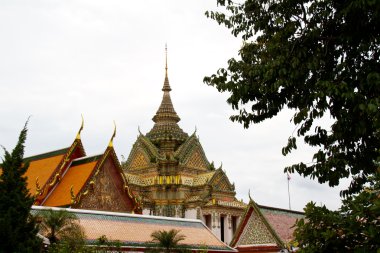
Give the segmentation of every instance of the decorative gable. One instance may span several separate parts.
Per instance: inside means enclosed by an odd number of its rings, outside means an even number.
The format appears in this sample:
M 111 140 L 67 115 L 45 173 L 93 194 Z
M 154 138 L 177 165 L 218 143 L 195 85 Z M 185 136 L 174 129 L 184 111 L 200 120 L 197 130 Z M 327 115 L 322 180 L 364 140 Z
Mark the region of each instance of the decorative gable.
M 158 159 L 162 158 L 158 151 L 157 147 L 154 146 L 149 139 L 144 136 L 145 135 L 140 134 L 133 146 L 131 151 L 126 162 L 122 165 L 125 171 L 126 172 L 130 170 L 134 170 L 148 167 L 154 164 Z
M 220 169 L 218 169 L 212 178 L 211 177 L 210 183 L 216 191 L 227 191 L 234 192 L 234 186 L 232 185 L 231 184 L 226 174 Z
M 209 170 L 210 165 L 206 157 L 202 147 L 198 139 L 195 135 L 195 133 L 194 133 L 179 147 L 175 153 L 175 157 L 179 160 L 181 164 L 185 165 L 186 167 L 203 170 Z
M 199 149 L 195 149 L 187 160 L 187 161 L 185 164 L 186 167 L 203 170 L 207 170 L 208 168 L 208 163 L 204 158 L 204 157 L 200 151 Z
M 125 192 L 122 178 L 117 169 L 113 163 L 111 157 L 109 156 L 102 166 L 103 168 L 99 170 L 98 174 L 94 176 L 91 180 L 89 189 L 83 193 L 80 202 L 76 208 L 95 210 L 101 210 L 117 212 L 132 212 L 134 209 L 134 204 L 133 199 L 128 196 Z
M 234 235 L 230 245 L 238 249 L 242 247 L 249 248 L 253 251 L 264 251 L 263 247 L 267 247 L 271 248 L 277 252 L 284 247 L 283 243 L 275 231 L 270 225 L 266 219 L 263 215 L 258 207 L 249 195 L 250 201 L 238 227 L 237 231 Z
M 144 168 L 149 166 L 150 164 L 149 158 L 141 148 L 138 148 L 138 149 L 133 156 L 130 161 L 129 166 L 128 164 L 128 169 L 132 170 Z
M 250 245 L 271 244 L 276 244 L 276 240 L 262 220 L 255 212 L 252 212 L 240 237 L 237 243 L 237 245 Z

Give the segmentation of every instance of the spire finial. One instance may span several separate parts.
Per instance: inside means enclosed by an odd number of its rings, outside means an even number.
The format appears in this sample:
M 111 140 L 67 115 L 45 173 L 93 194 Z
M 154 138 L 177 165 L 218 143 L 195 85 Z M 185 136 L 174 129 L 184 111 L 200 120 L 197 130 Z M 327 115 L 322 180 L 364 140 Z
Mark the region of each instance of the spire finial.
M 113 140 L 116 135 L 116 124 L 114 120 L 113 124 L 114 122 L 114 131 L 112 136 L 109 142 L 108 147 L 113 147 Z
M 81 114 L 82 122 L 81 121 L 81 126 L 77 134 L 76 139 L 80 139 L 81 138 L 80 135 L 81 131 L 83 130 L 84 122 L 83 114 Z
M 168 70 L 167 57 L 167 43 L 165 43 L 165 74 L 167 78 L 168 74 L 168 72 L 167 74 Z
M 162 91 L 166 92 L 170 92 L 171 90 L 171 89 L 168 78 L 168 70 L 167 57 L 168 59 L 167 54 L 167 43 L 165 43 L 165 76 L 164 85 Z
M 250 190 L 249 188 L 248 194 L 250 202 L 253 202 L 253 199 L 251 197 Z

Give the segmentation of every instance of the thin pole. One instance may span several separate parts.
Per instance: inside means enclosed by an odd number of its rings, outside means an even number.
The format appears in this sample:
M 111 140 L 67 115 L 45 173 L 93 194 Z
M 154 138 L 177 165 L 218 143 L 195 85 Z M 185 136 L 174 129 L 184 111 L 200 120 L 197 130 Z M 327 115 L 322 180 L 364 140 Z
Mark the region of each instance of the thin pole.
M 291 178 L 290 177 L 288 173 L 287 174 L 288 188 L 288 198 L 289 206 L 289 210 L 291 210 L 291 206 L 290 193 L 289 182 Z

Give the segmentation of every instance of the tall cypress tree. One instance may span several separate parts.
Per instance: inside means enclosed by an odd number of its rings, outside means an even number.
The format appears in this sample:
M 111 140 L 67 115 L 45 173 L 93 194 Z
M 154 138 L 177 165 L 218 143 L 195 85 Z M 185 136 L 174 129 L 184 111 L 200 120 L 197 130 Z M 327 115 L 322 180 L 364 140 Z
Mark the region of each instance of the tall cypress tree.
M 0 178 L 0 253 L 11 252 L 38 252 L 41 244 L 39 238 L 36 236 L 38 231 L 35 220 L 33 218 L 30 213 L 31 208 L 34 199 L 30 194 L 27 188 L 26 178 L 24 175 L 28 168 L 28 163 L 23 163 L 24 149 L 24 145 L 27 134 L 27 123 L 26 123 L 19 136 L 18 142 L 12 152 L 11 154 L 4 148 L 5 153 L 1 167 L 2 171 Z

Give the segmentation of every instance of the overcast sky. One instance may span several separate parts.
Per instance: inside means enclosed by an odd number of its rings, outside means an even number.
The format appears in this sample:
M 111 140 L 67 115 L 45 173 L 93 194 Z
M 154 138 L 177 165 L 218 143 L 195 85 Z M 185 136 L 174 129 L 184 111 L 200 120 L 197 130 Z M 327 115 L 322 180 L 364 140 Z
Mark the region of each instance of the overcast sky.
M 26 157 L 66 147 L 72 143 L 80 126 L 82 113 L 85 120 L 82 140 L 88 156 L 104 152 L 113 131 L 113 119 L 117 126 L 117 135 L 114 141 L 115 149 L 120 159 L 127 157 L 138 134 L 138 126 L 144 134 L 153 127 L 152 119 L 162 99 L 162 87 L 164 79 L 164 43 L 168 43 L 169 80 L 172 88 L 171 97 L 177 113 L 181 118 L 179 126 L 190 135 L 196 129 L 209 161 L 214 161 L 218 168 L 222 164 L 231 182 L 235 182 L 237 198 L 247 201 L 249 188 L 252 198 L 259 204 L 283 208 L 288 208 L 287 178 L 283 171 L 284 167 L 298 161 L 311 162 L 312 152 L 310 148 L 300 145 L 297 151 L 287 157 L 282 157 L 281 150 L 296 127 L 290 122 L 291 114 L 288 110 L 283 112 L 275 118 L 245 130 L 240 124 L 229 121 L 229 116 L 233 113 L 226 101 L 228 94 L 223 94 L 203 83 L 204 76 L 213 74 L 221 67 L 226 67 L 227 60 L 237 56 L 241 40 L 232 36 L 230 31 L 204 16 L 205 10 L 216 10 L 216 0 L 171 1 L 165 0 L 134 1 L 112 0 L 105 1 L 91 0 L 60 1 L 56 0 L 1 0 L 0 8 L 0 144 L 10 150 L 15 146 L 19 132 L 30 115 L 28 138 L 26 144 Z M 292 209 L 300 210 L 311 200 L 334 209 L 340 205 L 339 188 L 333 189 L 297 175 L 291 175 L 290 186 Z M 346 180 L 342 187 L 348 185 Z

